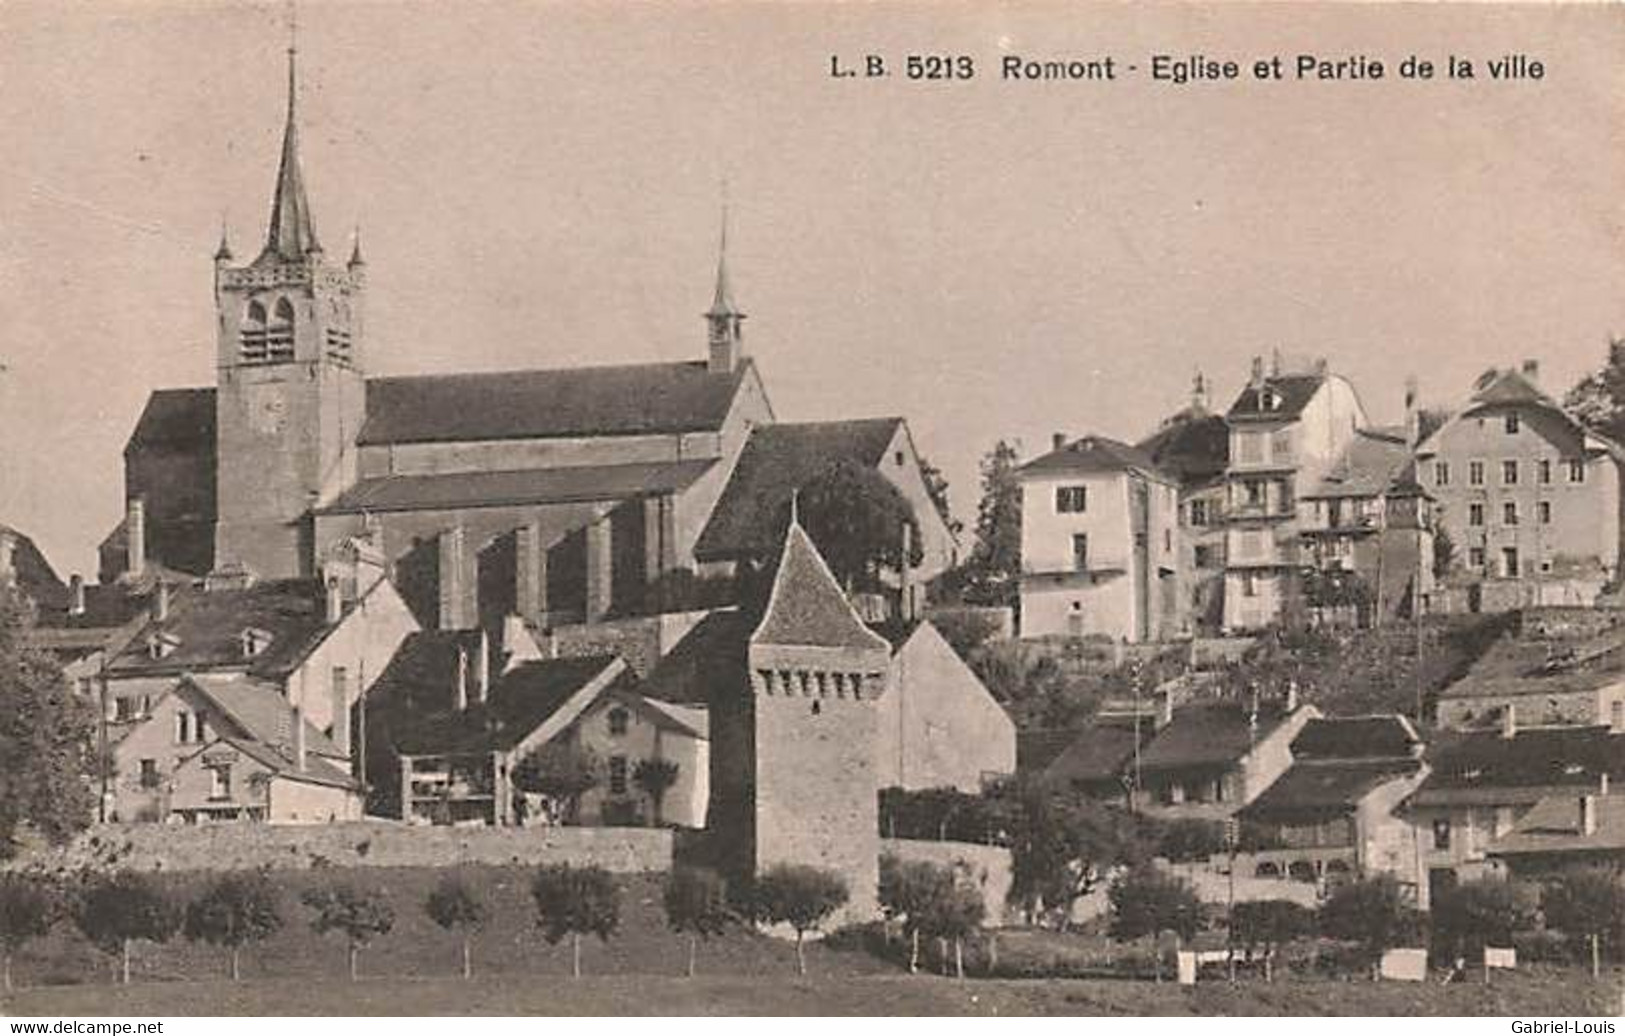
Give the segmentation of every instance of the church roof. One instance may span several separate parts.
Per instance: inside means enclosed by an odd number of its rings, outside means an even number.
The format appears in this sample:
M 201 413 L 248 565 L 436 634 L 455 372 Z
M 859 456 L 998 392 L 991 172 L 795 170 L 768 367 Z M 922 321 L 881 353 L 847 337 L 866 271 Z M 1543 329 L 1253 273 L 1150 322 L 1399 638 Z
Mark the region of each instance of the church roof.
M 890 654 L 890 643 L 867 627 L 799 522 L 791 521 L 786 536 L 765 613 L 750 640 L 754 644 L 836 648 L 881 649 Z
M 384 512 L 600 501 L 679 491 L 691 485 L 716 463 L 713 459 L 674 462 L 588 466 L 510 471 L 470 472 L 417 476 L 394 476 L 362 480 L 321 510 L 325 513 Z
M 737 391 L 752 366 L 748 358 L 733 372 L 712 373 L 704 361 L 370 379 L 367 386 L 367 419 L 357 440 L 361 446 L 404 443 L 667 434 L 719 430 L 732 407 Z
M 878 467 L 903 420 L 900 416 L 858 420 L 764 425 L 753 429 L 709 522 L 696 543 L 695 555 L 701 561 L 722 560 L 744 556 L 768 557 L 779 547 L 789 503 L 794 492 L 814 480 L 835 461 L 847 460 L 866 467 Z
M 159 389 L 152 392 L 131 436 L 127 451 L 137 449 L 194 450 L 206 447 L 212 453 L 216 437 L 215 388 L 199 388 Z

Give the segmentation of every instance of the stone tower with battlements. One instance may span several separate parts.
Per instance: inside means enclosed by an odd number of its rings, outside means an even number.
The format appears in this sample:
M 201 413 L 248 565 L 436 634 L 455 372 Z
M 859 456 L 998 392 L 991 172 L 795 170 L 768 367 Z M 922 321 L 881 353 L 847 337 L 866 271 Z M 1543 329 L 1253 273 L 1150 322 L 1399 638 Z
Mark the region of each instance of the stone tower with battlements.
M 847 880 L 851 899 L 840 921 L 871 920 L 876 908 L 879 851 L 876 756 L 878 701 L 887 690 L 890 644 L 865 625 L 804 530 L 793 520 L 788 530 L 767 604 L 747 646 L 753 737 L 752 864 L 757 873 L 782 863 L 811 865 L 840 873 Z
M 362 306 L 365 278 L 358 240 L 347 264 L 330 263 L 317 238 L 299 161 L 296 52 L 289 48 L 287 117 L 265 244 L 253 261 L 237 267 L 224 236 L 215 258 L 215 292 L 218 320 L 218 387 L 215 400 L 218 436 L 216 568 L 248 570 L 266 579 L 310 576 L 313 560 L 311 507 L 355 481 L 355 441 L 366 412 Z

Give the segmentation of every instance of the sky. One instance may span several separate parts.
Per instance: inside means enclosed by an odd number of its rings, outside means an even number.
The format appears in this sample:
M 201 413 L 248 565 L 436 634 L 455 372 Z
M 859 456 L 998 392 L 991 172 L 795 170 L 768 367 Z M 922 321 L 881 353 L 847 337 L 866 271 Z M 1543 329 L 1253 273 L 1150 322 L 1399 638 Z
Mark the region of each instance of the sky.
M 874 4 L 304 3 L 299 6 L 301 148 L 319 237 L 339 255 L 359 225 L 369 266 L 368 345 L 373 373 L 400 374 L 702 358 L 725 181 L 734 296 L 749 315 L 745 335 L 780 420 L 906 415 L 922 453 L 946 470 L 957 515 L 974 519 L 978 459 L 1001 437 L 1042 453 L 1054 431 L 1138 439 L 1184 402 L 1199 368 L 1225 406 L 1256 355 L 1321 356 L 1355 384 L 1374 422 L 1398 421 L 1408 374 L 1432 405 L 1460 401 L 1483 368 L 1539 358 L 1545 387 L 1558 393 L 1605 357 L 1609 335 L 1625 331 L 1625 7 Z M 153 388 L 213 384 L 214 328 L 210 259 L 225 223 L 239 258 L 263 241 L 283 117 L 288 5 L 147 2 L 70 5 L 7 0 L 0 24 L 0 520 L 32 534 L 61 572 L 95 571 L 94 546 L 121 516 L 123 446 Z M 1001 57 L 1118 59 L 1116 82 L 1000 82 Z M 1146 75 L 1154 53 L 1238 60 L 1240 80 L 1176 85 Z M 1383 80 L 1293 81 L 1289 72 L 1297 53 L 1384 60 Z M 977 76 L 965 82 L 909 82 L 907 54 L 971 55 Z M 1450 52 L 1474 59 L 1479 79 L 1402 81 L 1397 64 L 1412 52 L 1442 65 Z M 1483 62 L 1509 52 L 1540 59 L 1543 79 L 1490 82 Z M 890 77 L 831 78 L 831 54 L 850 66 L 872 52 L 889 61 Z M 1253 81 L 1253 60 L 1285 54 L 1287 81 Z

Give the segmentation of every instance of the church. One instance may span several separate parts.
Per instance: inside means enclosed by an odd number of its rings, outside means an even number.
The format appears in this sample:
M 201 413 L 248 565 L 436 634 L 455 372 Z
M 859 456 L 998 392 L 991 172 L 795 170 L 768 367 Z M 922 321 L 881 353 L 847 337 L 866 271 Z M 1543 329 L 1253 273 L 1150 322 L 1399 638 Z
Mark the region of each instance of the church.
M 301 169 L 296 53 L 289 49 L 286 122 L 264 244 L 242 263 L 223 237 L 212 268 L 218 332 L 216 386 L 153 391 L 125 450 L 126 518 L 101 544 L 102 582 L 148 573 L 177 582 L 227 576 L 248 580 L 334 579 L 358 549 L 381 554 L 400 593 L 425 629 L 495 628 L 512 613 L 539 630 L 730 603 L 738 571 L 773 561 L 796 483 L 840 457 L 879 469 L 915 508 L 926 561 L 911 577 L 921 585 L 954 563 L 954 535 L 932 502 L 908 428 L 901 418 L 778 425 L 760 370 L 744 349 L 744 320 L 729 282 L 725 222 L 702 355 L 691 361 L 562 369 L 372 377 L 366 323 L 367 267 L 357 238 L 346 260 L 330 255 L 321 245 Z

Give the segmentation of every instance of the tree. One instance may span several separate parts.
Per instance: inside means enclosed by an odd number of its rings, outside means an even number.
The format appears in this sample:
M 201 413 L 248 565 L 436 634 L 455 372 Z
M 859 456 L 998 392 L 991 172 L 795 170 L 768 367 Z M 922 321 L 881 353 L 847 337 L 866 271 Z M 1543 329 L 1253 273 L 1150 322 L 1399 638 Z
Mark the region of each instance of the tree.
M 1588 945 L 1593 977 L 1600 977 L 1602 952 L 1605 945 L 1616 955 L 1625 947 L 1625 878 L 1602 868 L 1578 868 L 1559 875 L 1545 887 L 1542 904 L 1547 926 L 1559 930 L 1572 940 Z
M 165 944 L 175 933 L 181 924 L 182 912 L 151 876 L 131 871 L 122 871 L 108 877 L 93 879 L 78 901 L 75 916 L 77 926 L 90 942 L 119 962 L 120 981 L 127 986 L 130 982 L 132 945 L 137 941 Z
M 1407 940 L 1416 938 L 1419 931 L 1419 915 L 1392 874 L 1383 874 L 1337 887 L 1319 911 L 1320 931 L 1333 938 L 1358 943 L 1364 951 L 1371 967 L 1373 980 L 1377 979 L 1383 953 Z
M 1441 895 L 1431 905 L 1431 918 L 1435 943 L 1448 949 L 1452 955 L 1466 958 L 1478 956 L 1485 946 L 1511 947 L 1514 933 L 1532 930 L 1539 923 L 1540 891 L 1534 886 L 1521 882 L 1496 878 L 1485 878 L 1460 884 Z
M 1114 939 L 1131 940 L 1145 936 L 1160 937 L 1163 932 L 1172 932 L 1181 942 L 1194 938 L 1202 919 L 1201 904 L 1190 885 L 1177 877 L 1165 874 L 1148 865 L 1142 865 L 1131 870 L 1110 886 L 1108 896 L 1111 906 L 1110 934 Z M 1161 980 L 1161 957 L 1158 953 L 1156 977 Z
M 883 915 L 888 921 L 900 921 L 909 943 L 909 972 L 918 971 L 919 938 L 928 921 L 933 904 L 946 895 L 955 880 L 952 871 L 925 861 L 904 861 L 889 852 L 880 858 L 878 896 Z
M 966 599 L 980 604 L 1007 605 L 1016 602 L 1021 560 L 1021 522 L 1022 502 L 1021 487 L 1017 475 L 1018 453 L 1010 443 L 1001 439 L 980 463 L 982 497 L 978 506 L 974 546 L 965 567 Z
M 908 528 L 909 555 L 906 561 L 911 568 L 923 562 L 919 524 L 907 499 L 879 470 L 844 459 L 834 460 L 800 490 L 798 509 L 800 522 L 839 581 L 850 590 L 874 587 L 878 569 L 902 570 L 904 527 Z
M 426 913 L 442 930 L 459 932 L 461 942 L 462 977 L 466 980 L 472 977 L 471 945 L 473 936 L 483 927 L 487 914 L 483 903 L 468 881 L 458 874 L 451 873 L 445 875 L 429 895 L 424 904 Z
M 1172 862 L 1204 861 L 1225 849 L 1223 822 L 1189 818 L 1180 818 L 1168 821 L 1162 825 L 1157 840 L 1157 853 Z
M 31 941 L 46 936 L 61 915 L 64 905 L 62 891 L 56 884 L 36 875 L 17 873 L 0 873 L 0 955 L 0 987 L 9 993 L 13 991 L 12 968 L 13 957 Z
M 1290 900 L 1273 899 L 1238 902 L 1230 909 L 1229 940 L 1233 951 L 1237 947 L 1244 948 L 1250 961 L 1257 951 L 1262 951 L 1266 981 L 1273 981 L 1273 962 L 1278 950 L 1294 940 L 1312 934 L 1315 918 L 1312 910 Z
M 665 795 L 676 782 L 679 770 L 678 763 L 665 759 L 652 758 L 640 760 L 635 766 L 632 775 L 634 783 L 651 798 L 654 822 L 658 827 L 663 821 L 663 803 Z
M 978 889 L 957 880 L 950 869 L 946 885 L 933 887 L 934 894 L 924 906 L 919 922 L 920 930 L 940 940 L 951 940 L 954 945 L 956 974 L 959 979 L 964 979 L 963 940 L 979 929 L 985 917 L 986 909 L 983 897 Z
M 606 942 L 619 927 L 619 890 L 608 871 L 598 865 L 578 867 L 567 864 L 543 866 L 534 877 L 531 890 L 537 913 L 537 922 L 549 944 L 556 944 L 569 934 L 572 941 L 572 976 L 581 978 L 581 935 L 591 933 Z
M 939 515 L 955 538 L 963 531 L 963 523 L 952 516 L 949 494 L 949 484 L 941 470 L 924 457 L 919 457 L 920 472 L 929 496 Z
M 675 932 L 688 935 L 687 977 L 695 976 L 698 941 L 723 934 L 738 917 L 729 905 L 727 883 L 716 871 L 707 868 L 680 866 L 671 870 L 664 888 L 663 903 L 668 925 Z
M 845 879 L 835 872 L 805 865 L 780 864 L 769 869 L 757 879 L 756 904 L 761 919 L 773 924 L 782 923 L 790 925 L 796 933 L 795 944 L 798 974 L 806 975 L 804 945 L 805 933 L 818 929 L 831 915 L 848 901 L 849 891 Z
M 600 778 L 599 760 L 591 750 L 570 741 L 556 740 L 544 745 L 519 762 L 512 775 L 513 784 L 521 790 L 541 794 L 564 806 L 564 821 L 573 822 L 578 818 L 581 797 L 598 785 Z
M 1016 807 L 1012 812 L 1012 881 L 1010 896 L 1030 917 L 1037 917 L 1042 907 L 1065 920 L 1074 901 L 1091 893 L 1114 866 L 1142 864 L 1150 855 L 1145 821 L 1123 810 L 1101 804 L 1073 790 L 1028 782 L 1018 789 Z
M 95 742 L 97 718 L 93 704 L 73 693 L 54 657 L 32 645 L 33 606 L 17 589 L 0 585 L 0 860 L 16 853 L 19 834 L 25 829 L 39 832 L 54 842 L 62 842 L 88 825 L 96 804 L 91 776 L 96 766 Z
M 183 929 L 188 939 L 229 949 L 231 981 L 240 981 L 240 952 L 245 945 L 262 942 L 280 930 L 283 921 L 277 889 L 262 872 L 226 874 L 215 881 L 200 897 L 188 905 Z
M 358 980 L 358 954 L 377 938 L 392 931 L 395 923 L 395 912 L 386 894 L 382 891 L 360 889 L 346 885 L 337 885 L 329 888 L 307 890 L 300 900 L 315 913 L 310 926 L 320 936 L 336 930 L 346 938 L 350 981 Z
M 1565 407 L 1591 429 L 1618 441 L 1625 435 L 1625 340 L 1610 337 L 1606 365 L 1586 376 L 1567 393 L 1564 399 Z

